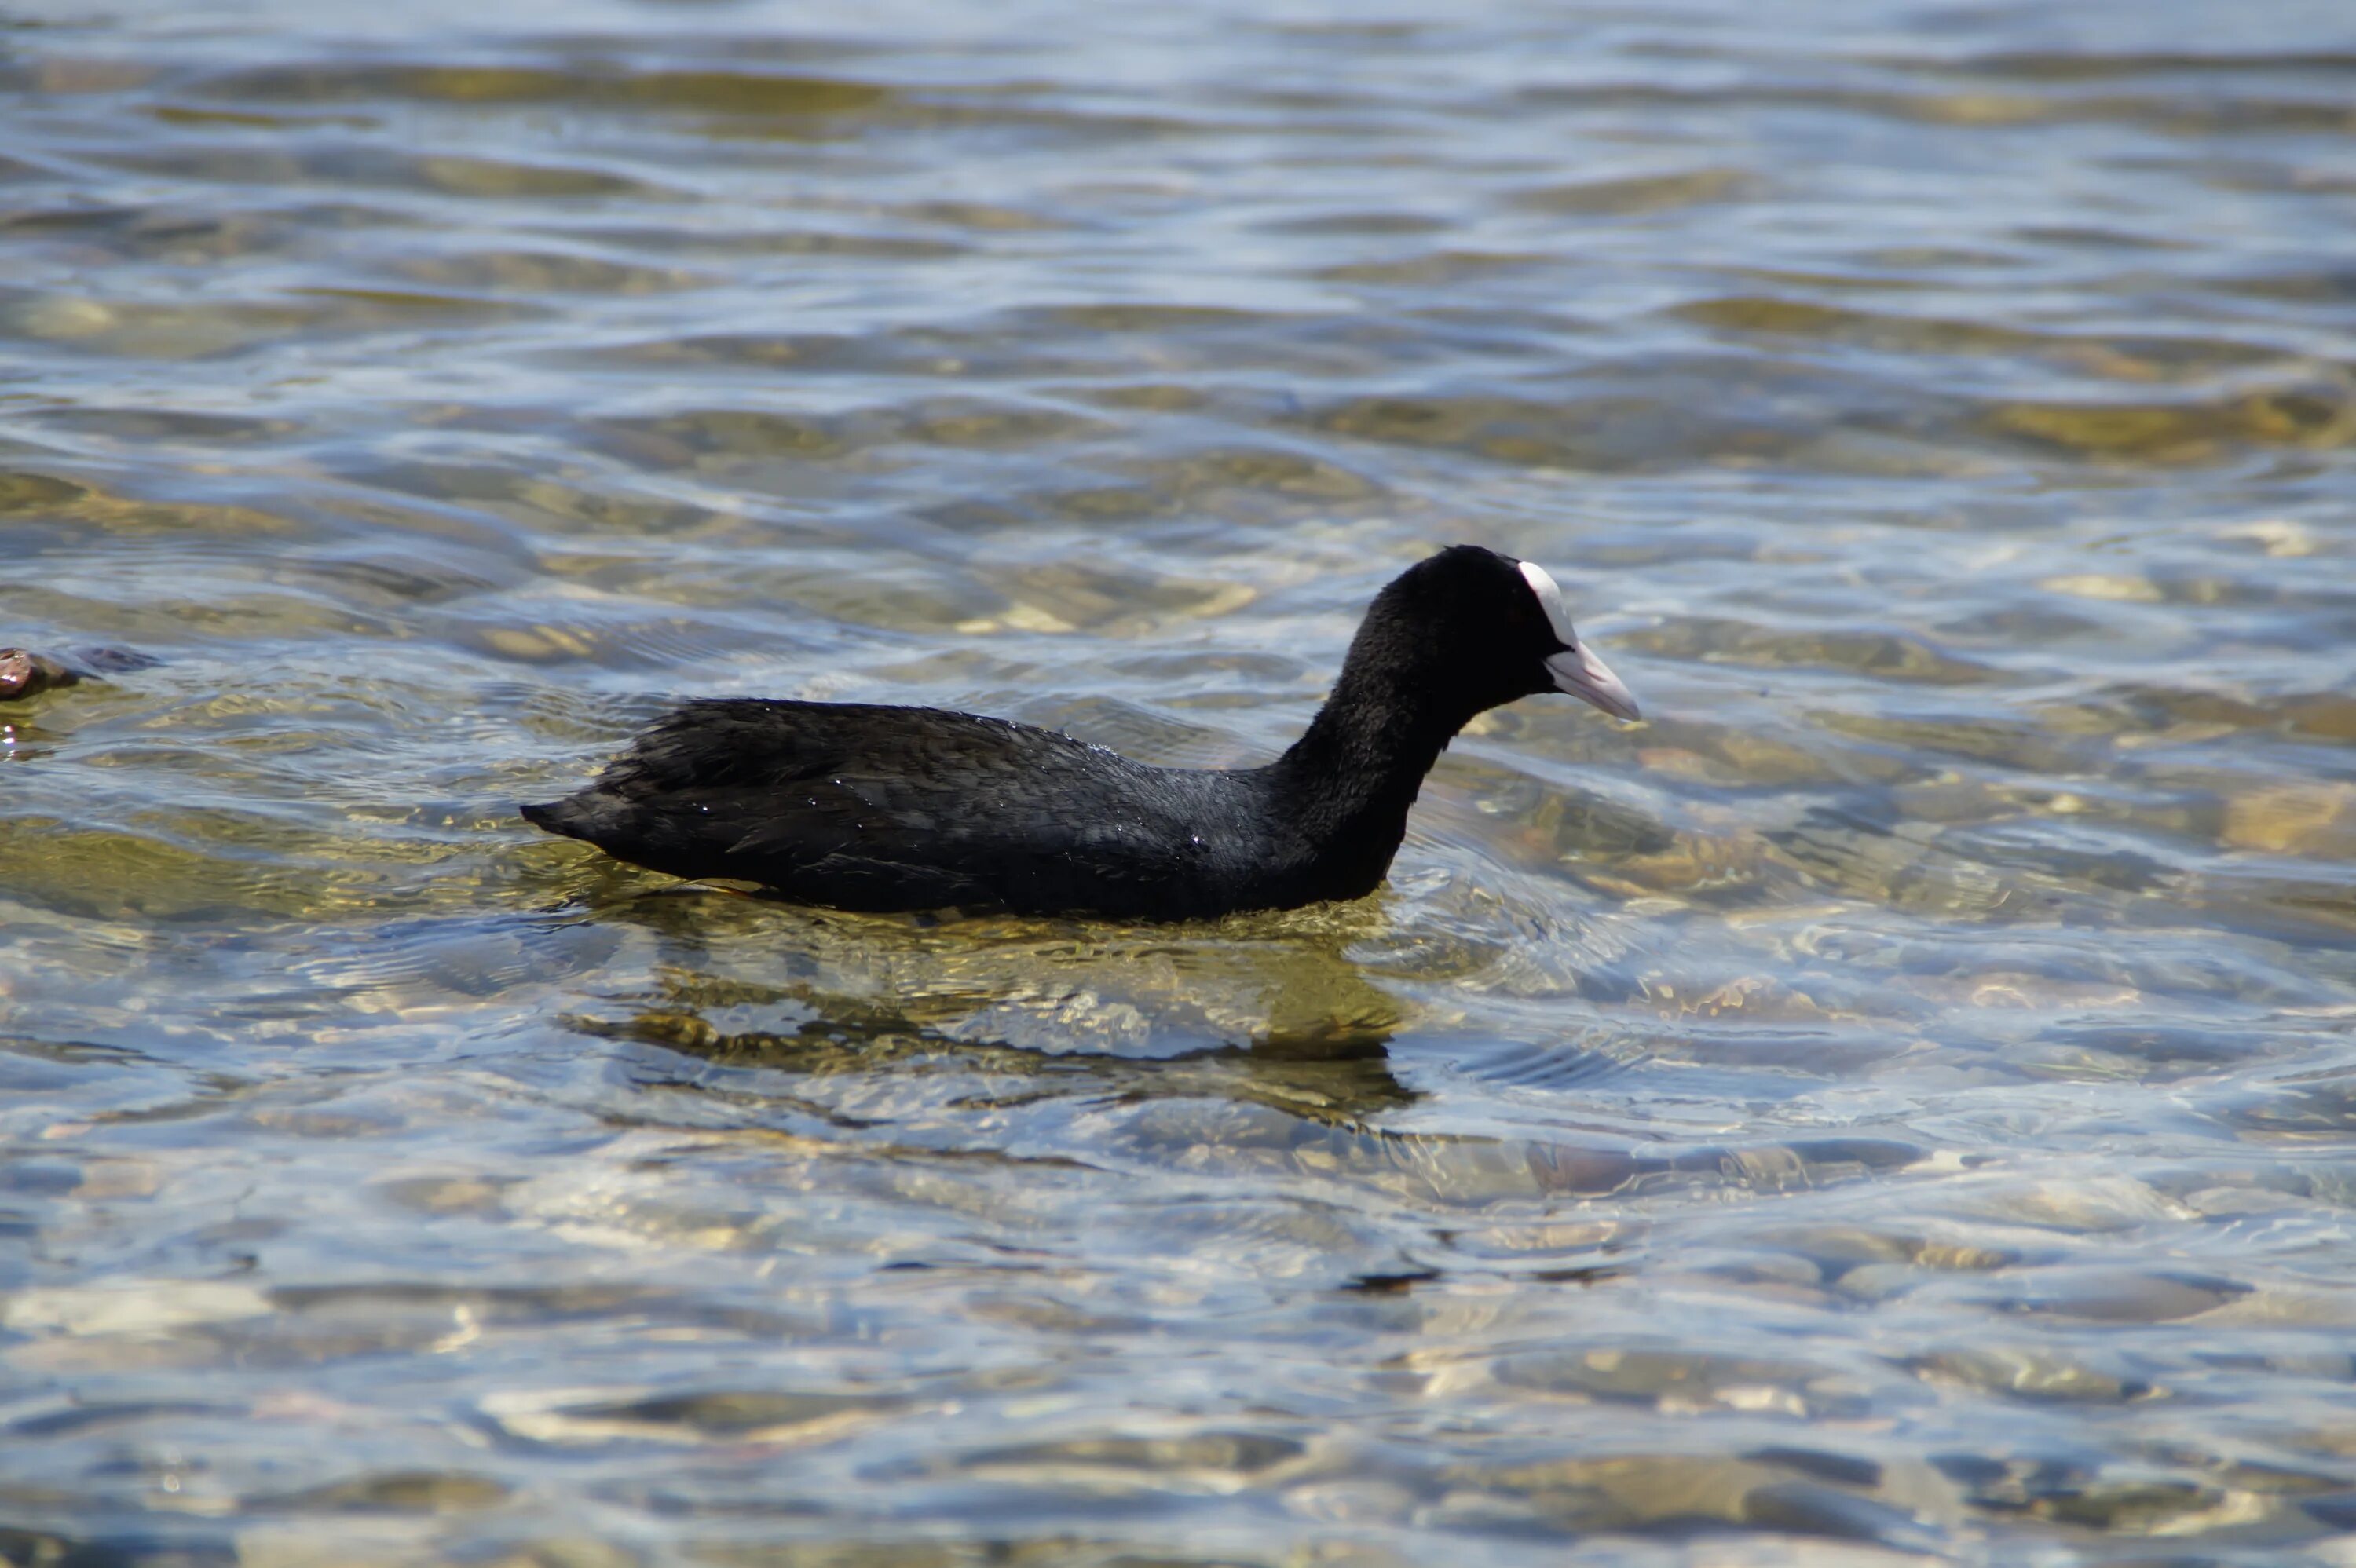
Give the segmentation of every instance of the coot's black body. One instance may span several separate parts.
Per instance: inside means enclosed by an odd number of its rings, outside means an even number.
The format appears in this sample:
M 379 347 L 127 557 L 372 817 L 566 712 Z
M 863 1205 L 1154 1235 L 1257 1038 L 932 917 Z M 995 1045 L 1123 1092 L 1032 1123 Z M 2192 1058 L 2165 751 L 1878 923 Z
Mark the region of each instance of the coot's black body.
M 1552 580 L 1540 570 L 1476 547 L 1458 546 L 1419 563 L 1381 591 L 1353 643 L 1333 693 L 1302 738 L 1273 763 L 1219 772 L 1152 767 L 1031 725 L 930 709 L 735 699 L 691 701 L 661 719 L 586 790 L 522 813 L 546 830 L 587 840 L 620 859 L 680 877 L 749 880 L 797 901 L 872 912 L 960 906 L 1171 920 L 1364 896 L 1383 881 L 1426 772 L 1452 738 L 1478 712 L 1538 691 L 1566 689 L 1627 719 L 1637 713 L 1623 686 L 1578 644 Z

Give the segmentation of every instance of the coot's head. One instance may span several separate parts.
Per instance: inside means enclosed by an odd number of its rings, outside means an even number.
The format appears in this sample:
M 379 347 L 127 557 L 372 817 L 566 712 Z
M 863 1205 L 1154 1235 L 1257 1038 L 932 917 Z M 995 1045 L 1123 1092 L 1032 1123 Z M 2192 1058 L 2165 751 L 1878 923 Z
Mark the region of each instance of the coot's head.
M 1461 545 L 1442 550 L 1410 568 L 1379 594 L 1351 655 L 1355 664 L 1363 654 L 1395 669 L 1410 662 L 1443 702 L 1461 705 L 1466 716 L 1530 695 L 1551 691 L 1569 693 L 1618 718 L 1639 719 L 1638 704 L 1626 687 L 1578 636 L 1556 581 L 1543 568 L 1477 546 Z

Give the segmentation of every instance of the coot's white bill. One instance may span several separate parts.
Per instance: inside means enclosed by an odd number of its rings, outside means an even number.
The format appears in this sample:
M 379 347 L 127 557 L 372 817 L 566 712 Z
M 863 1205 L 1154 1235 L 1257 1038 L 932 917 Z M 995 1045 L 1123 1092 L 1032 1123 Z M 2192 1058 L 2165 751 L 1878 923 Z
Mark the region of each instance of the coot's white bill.
M 1545 662 L 1559 690 L 1579 697 L 1613 717 L 1633 720 L 1642 717 L 1633 695 L 1612 671 L 1590 650 L 1582 646 L 1575 646 L 1547 657 Z
M 1614 717 L 1633 720 L 1641 718 L 1637 703 L 1626 687 L 1601 660 L 1580 645 L 1558 585 L 1550 574 L 1534 562 L 1521 562 L 1519 570 L 1546 613 L 1552 630 L 1565 649 L 1544 661 L 1560 690 L 1579 697 Z

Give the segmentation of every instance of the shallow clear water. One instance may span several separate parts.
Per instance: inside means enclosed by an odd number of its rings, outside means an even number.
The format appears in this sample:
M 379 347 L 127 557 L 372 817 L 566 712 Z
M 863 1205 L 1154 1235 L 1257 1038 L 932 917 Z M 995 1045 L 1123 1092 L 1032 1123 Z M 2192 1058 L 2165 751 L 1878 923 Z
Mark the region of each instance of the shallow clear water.
M 1467 7 L 1045 6 L 17 3 L 0 37 L 0 643 L 132 648 L 163 662 L 0 710 L 0 1553 L 15 1563 L 1511 1563 L 1720 1562 L 2356 1562 L 2356 27 L 2341 5 Z M 511 805 L 566 789 L 669 696 L 739 692 L 934 703 L 1021 717 L 1167 763 L 1265 758 L 1305 721 L 1372 590 L 1430 546 L 1465 539 L 1548 563 L 1649 721 L 1533 699 L 1478 723 L 1432 774 L 1387 891 L 1361 904 L 1194 926 L 848 917 L 680 887 L 525 829 Z

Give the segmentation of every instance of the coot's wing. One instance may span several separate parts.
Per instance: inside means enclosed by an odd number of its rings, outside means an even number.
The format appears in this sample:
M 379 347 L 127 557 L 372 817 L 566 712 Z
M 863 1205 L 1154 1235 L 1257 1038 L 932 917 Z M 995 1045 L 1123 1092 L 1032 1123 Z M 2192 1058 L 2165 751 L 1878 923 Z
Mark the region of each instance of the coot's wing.
M 1151 820 L 1151 769 L 1032 726 L 934 709 L 722 699 L 688 704 L 656 724 L 587 791 L 534 813 L 533 820 L 673 875 L 753 880 L 797 897 L 853 908 L 889 909 L 994 902 L 1037 909 L 1100 907 L 1130 901 L 1123 888 L 1166 881 L 1174 868 L 1167 827 Z

